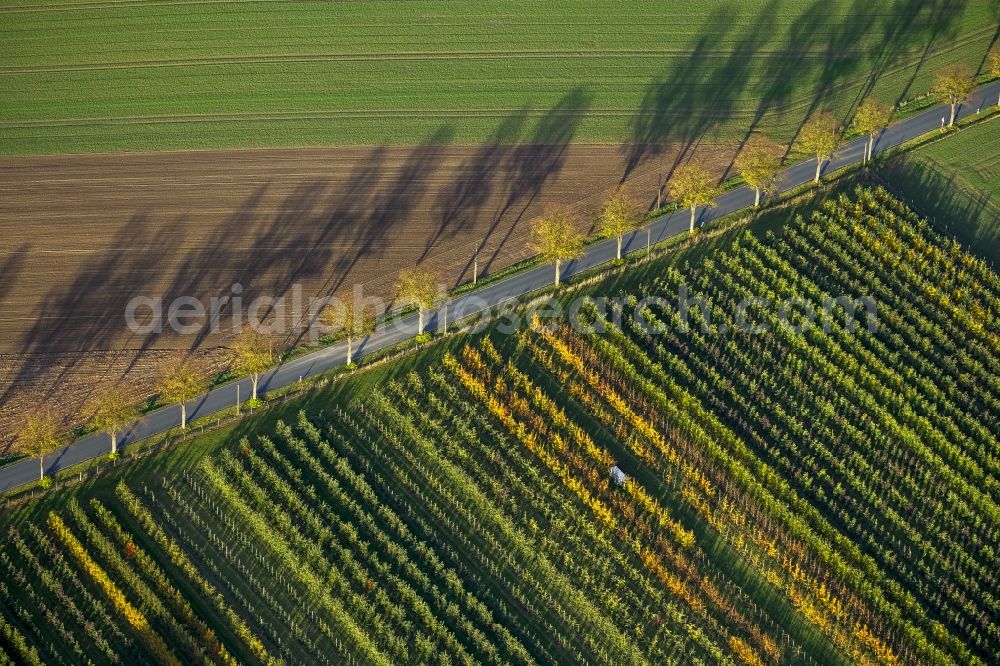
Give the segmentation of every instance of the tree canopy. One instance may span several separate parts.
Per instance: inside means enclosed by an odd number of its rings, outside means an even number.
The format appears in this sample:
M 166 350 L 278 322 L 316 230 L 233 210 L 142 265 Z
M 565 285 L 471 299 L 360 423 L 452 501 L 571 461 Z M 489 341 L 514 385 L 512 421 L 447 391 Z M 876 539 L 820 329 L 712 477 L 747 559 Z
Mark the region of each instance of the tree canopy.
M 204 390 L 205 384 L 201 379 L 197 368 L 190 360 L 182 359 L 168 366 L 162 375 L 159 386 L 159 393 L 164 400 L 171 403 L 184 402 L 194 397 Z
M 716 185 L 716 180 L 706 168 L 696 164 L 679 167 L 670 180 L 669 189 L 669 194 L 683 206 L 691 209 L 690 231 L 694 231 L 695 211 L 698 206 L 709 206 L 714 204 L 714 200 L 721 194 L 722 190 Z
M 422 309 L 433 307 L 440 299 L 442 295 L 437 276 L 434 272 L 426 269 L 414 267 L 401 271 L 396 286 L 397 298 L 407 304 L 413 304 Z
M 245 327 L 234 341 L 230 349 L 230 364 L 237 373 L 249 375 L 252 383 L 252 399 L 256 400 L 259 376 L 274 363 L 274 356 L 271 341 L 262 333 L 251 327 Z
M 39 479 L 44 478 L 44 456 L 60 447 L 63 442 L 58 423 L 48 411 L 38 411 L 31 413 L 15 432 L 16 441 L 19 450 L 35 455 L 39 458 Z
M 677 170 L 671 179 L 669 189 L 670 196 L 679 201 L 681 205 L 685 207 L 705 205 L 710 205 L 722 190 L 716 185 L 716 180 L 707 169 L 699 165 L 694 164 L 681 167 Z
M 577 230 L 569 216 L 561 212 L 556 212 L 536 220 L 533 229 L 533 248 L 545 259 L 551 261 L 567 261 L 577 258 L 582 255 L 584 238 Z
M 555 212 L 535 220 L 533 227 L 533 238 L 532 247 L 546 261 L 555 263 L 556 267 L 555 283 L 559 284 L 560 274 L 560 263 L 578 258 L 583 254 L 584 236 L 577 230 L 570 217 L 562 212 Z
M 863 100 L 856 110 L 853 121 L 854 128 L 864 134 L 875 134 L 889 125 L 893 112 L 893 106 L 871 97 Z
M 943 101 L 952 104 L 960 103 L 966 100 L 974 87 L 974 74 L 971 68 L 963 63 L 957 63 L 943 68 L 937 72 L 934 79 L 933 90 Z
M 330 328 L 337 332 L 341 332 L 348 337 L 355 337 L 369 334 L 375 328 L 376 320 L 375 308 L 371 304 L 362 305 L 356 304 L 352 299 L 344 302 L 328 306 L 324 311 L 324 323 Z
M 358 304 L 353 299 L 334 305 L 329 305 L 324 311 L 324 323 L 334 331 L 343 333 L 347 341 L 347 357 L 349 364 L 353 359 L 353 338 L 367 336 L 375 329 L 377 317 L 374 306 L 367 304 Z
M 943 68 L 937 72 L 934 80 L 933 91 L 940 99 L 950 105 L 950 112 L 949 127 L 954 124 L 957 105 L 966 101 L 974 88 L 974 74 L 971 68 L 963 63 L 957 63 Z
M 237 336 L 230 350 L 230 361 L 233 369 L 242 374 L 257 375 L 266 370 L 271 366 L 274 360 L 272 348 L 270 341 L 265 335 L 248 326 Z
M 798 138 L 798 144 L 801 149 L 816 156 L 816 171 L 814 181 L 819 182 L 822 164 L 825 160 L 829 159 L 840 144 L 842 131 L 842 126 L 839 120 L 829 111 L 822 111 L 814 114 L 807 119 L 801 128 Z
M 205 389 L 205 383 L 201 378 L 197 368 L 190 360 L 181 359 L 167 367 L 160 380 L 159 391 L 162 398 L 167 402 L 181 405 L 181 426 L 183 430 L 186 426 L 186 402 L 200 393 Z
M 618 188 L 614 194 L 606 201 L 599 214 L 597 224 L 600 233 L 609 237 L 616 237 L 618 242 L 617 257 L 621 258 L 622 235 L 638 230 L 644 221 L 641 212 L 628 196 L 624 188 Z
M 90 402 L 86 411 L 89 425 L 96 431 L 106 433 L 111 437 L 112 453 L 117 451 L 117 436 L 132 424 L 138 416 L 138 410 L 123 389 L 117 386 L 109 386 Z
M 868 97 L 863 100 L 856 110 L 853 121 L 853 125 L 857 131 L 868 136 L 865 152 L 865 160 L 870 159 L 875 135 L 888 126 L 893 114 L 893 107 L 872 97 Z
M 762 137 L 758 137 L 747 143 L 736 158 L 734 162 L 734 167 L 744 181 L 756 194 L 755 205 L 758 205 L 761 193 L 771 193 L 777 188 L 777 175 L 780 169 L 780 156 L 781 148 L 774 143 Z
M 403 303 L 416 305 L 418 309 L 418 333 L 422 334 L 424 327 L 424 312 L 443 299 L 444 293 L 440 286 L 438 276 L 432 271 L 422 268 L 415 267 L 402 270 L 396 285 L 397 299 Z
M 829 111 L 822 111 L 814 114 L 807 119 L 800 131 L 798 142 L 801 149 L 817 156 L 818 159 L 828 159 L 840 144 L 842 128 L 841 122 Z

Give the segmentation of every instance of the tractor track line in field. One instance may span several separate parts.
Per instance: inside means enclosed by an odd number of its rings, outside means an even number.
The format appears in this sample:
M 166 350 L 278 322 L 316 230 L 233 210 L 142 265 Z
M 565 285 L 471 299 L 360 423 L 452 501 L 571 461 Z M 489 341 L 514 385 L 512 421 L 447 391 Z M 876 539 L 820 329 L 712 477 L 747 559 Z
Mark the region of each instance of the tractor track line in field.
M 581 49 L 466 50 L 402 51 L 390 53 L 355 53 L 345 52 L 203 57 L 151 60 L 68 63 L 23 67 L 10 66 L 0 67 L 0 75 L 129 69 L 163 68 L 293 63 L 334 62 L 368 62 L 466 60 L 577 59 L 613 56 L 633 58 L 648 58 L 690 56 L 690 48 L 632 49 Z M 747 57 L 784 58 L 798 60 L 828 60 L 830 55 L 825 50 L 805 48 L 801 50 L 775 49 L 763 49 L 745 53 Z M 965 34 L 961 39 L 951 41 L 935 49 L 935 55 L 947 53 L 970 44 L 994 32 L 992 27 Z M 740 49 L 710 48 L 700 53 L 701 58 L 730 58 L 741 55 Z M 922 59 L 922 54 L 917 53 L 895 64 L 885 73 L 897 73 L 914 65 Z M 862 56 L 870 53 L 870 48 L 844 49 L 840 53 L 845 56 Z
M 162 6 L 209 5 L 235 4 L 244 5 L 253 3 L 260 4 L 282 3 L 287 0 L 153 0 L 149 1 L 141 0 L 119 0 L 117 1 L 89 2 L 37 5 L 25 5 L 0 8 L 0 14 L 11 13 L 36 13 L 70 11 L 82 11 L 106 9 L 115 9 L 139 7 L 144 8 Z
M 203 58 L 99 62 L 45 65 L 29 67 L 0 67 L 0 74 L 16 75 L 23 74 L 80 71 L 130 69 L 291 63 L 467 60 L 571 59 L 604 58 L 608 56 L 649 58 L 687 56 L 691 51 L 679 48 L 675 49 L 554 50 L 486 51 L 443 51 L 376 53 L 342 53 L 274 54 L 258 56 L 223 56 Z M 798 60 L 806 59 L 825 60 L 829 57 L 825 52 L 804 50 L 799 52 L 785 50 L 755 51 L 746 55 L 787 58 Z M 740 54 L 739 50 L 714 49 L 700 54 L 701 58 L 729 58 Z M 844 55 L 862 55 L 869 52 L 864 49 L 844 51 Z

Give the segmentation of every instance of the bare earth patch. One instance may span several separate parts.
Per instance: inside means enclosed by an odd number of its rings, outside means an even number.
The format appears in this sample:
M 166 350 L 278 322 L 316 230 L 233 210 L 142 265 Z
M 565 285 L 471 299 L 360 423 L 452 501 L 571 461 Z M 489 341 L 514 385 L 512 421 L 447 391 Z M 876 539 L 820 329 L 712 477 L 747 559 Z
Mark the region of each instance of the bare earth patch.
M 245 304 L 258 296 L 289 296 L 297 284 L 304 298 L 347 293 L 360 284 L 366 294 L 389 298 L 400 268 L 417 264 L 432 266 L 449 287 L 471 279 L 473 251 L 481 242 L 480 271 L 494 272 L 532 254 L 527 242 L 530 221 L 552 207 L 569 207 L 588 230 L 601 203 L 622 178 L 630 151 L 616 145 L 540 145 L 424 146 L 405 148 L 320 148 L 0 158 L 0 432 L 8 433 L 19 415 L 44 403 L 73 424 L 83 401 L 103 382 L 126 382 L 139 401 L 149 394 L 164 359 L 193 349 L 208 371 L 222 368 L 227 335 L 133 335 L 125 325 L 125 307 L 135 296 L 162 297 L 165 304 L 182 295 L 202 299 L 230 294 L 234 282 L 242 285 Z M 657 181 L 678 162 L 677 149 L 644 151 L 645 161 L 629 173 L 627 185 L 639 204 L 653 205 Z M 695 157 L 721 174 L 731 161 L 733 147 L 700 147 Z M 279 337 L 282 345 L 294 344 L 301 332 L 294 329 Z

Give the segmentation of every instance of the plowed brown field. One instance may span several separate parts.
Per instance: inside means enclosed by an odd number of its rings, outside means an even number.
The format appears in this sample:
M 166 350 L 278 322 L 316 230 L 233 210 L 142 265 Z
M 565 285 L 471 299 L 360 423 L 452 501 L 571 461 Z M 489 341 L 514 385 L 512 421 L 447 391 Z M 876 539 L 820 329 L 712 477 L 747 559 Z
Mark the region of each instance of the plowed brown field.
M 480 271 L 496 271 L 532 254 L 526 243 L 530 220 L 553 206 L 569 207 L 588 230 L 603 198 L 620 182 L 629 151 L 619 146 L 570 144 L 537 146 L 422 146 L 407 148 L 290 149 L 0 158 L 0 432 L 8 432 L 18 415 L 44 401 L 71 423 L 89 393 L 103 382 L 127 382 L 139 397 L 149 393 L 162 359 L 192 348 L 209 369 L 221 367 L 226 335 L 132 335 L 124 323 L 125 306 L 135 296 L 162 297 L 165 304 L 180 296 L 194 296 L 207 304 L 210 297 L 230 294 L 233 283 L 242 284 L 244 303 L 258 295 L 283 296 L 298 284 L 304 297 L 346 292 L 361 284 L 366 294 L 389 297 L 400 268 L 417 264 L 432 266 L 449 286 L 471 279 L 473 250 L 481 241 Z M 629 174 L 629 191 L 646 207 L 654 201 L 657 180 L 677 162 L 677 150 L 665 149 Z M 733 149 L 711 146 L 699 149 L 697 158 L 721 172 L 730 162 Z M 299 333 L 291 330 L 281 341 L 292 344 Z

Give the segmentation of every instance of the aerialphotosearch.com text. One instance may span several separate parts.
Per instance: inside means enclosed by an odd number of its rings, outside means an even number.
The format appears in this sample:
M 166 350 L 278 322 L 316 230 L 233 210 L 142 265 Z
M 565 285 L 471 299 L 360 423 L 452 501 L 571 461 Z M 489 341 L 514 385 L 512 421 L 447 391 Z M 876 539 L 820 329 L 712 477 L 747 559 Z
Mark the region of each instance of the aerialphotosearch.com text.
M 513 333 L 530 321 L 564 319 L 575 328 L 593 331 L 610 324 L 620 325 L 622 316 L 631 316 L 650 336 L 662 333 L 665 326 L 675 326 L 684 331 L 693 328 L 705 334 L 725 334 L 734 331 L 750 334 L 764 334 L 779 326 L 798 334 L 818 327 L 827 332 L 836 321 L 851 332 L 861 322 L 871 331 L 877 330 L 877 304 L 867 296 L 829 296 L 818 302 L 794 296 L 777 302 L 757 296 L 726 304 L 727 312 L 720 312 L 721 306 L 692 291 L 682 282 L 676 295 L 657 295 L 640 298 L 581 296 L 539 299 L 527 307 L 516 307 L 512 302 L 500 308 L 473 293 L 445 302 L 443 287 L 436 305 L 425 309 L 427 327 L 439 327 L 490 310 L 499 333 Z M 130 331 L 138 335 L 157 335 L 170 332 L 180 335 L 237 334 L 246 326 L 269 335 L 301 334 L 299 338 L 313 342 L 338 331 L 336 314 L 350 304 L 356 312 L 367 311 L 379 322 L 378 331 L 412 328 L 410 317 L 392 316 L 391 308 L 410 305 L 364 294 L 360 284 L 345 299 L 331 296 L 305 297 L 301 285 L 296 284 L 283 296 L 257 295 L 249 299 L 242 285 L 236 282 L 225 294 L 210 297 L 207 301 L 191 296 L 178 296 L 166 302 L 162 296 L 137 296 L 128 302 L 123 316 Z M 726 322 L 712 326 L 715 319 Z

